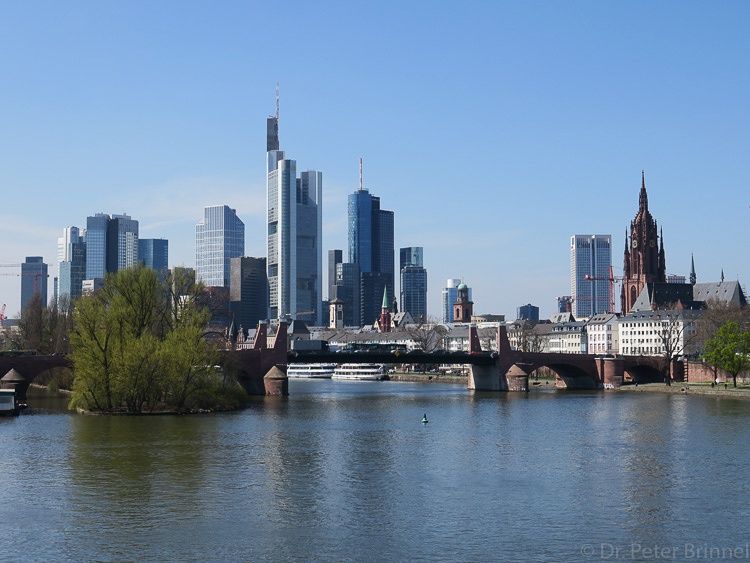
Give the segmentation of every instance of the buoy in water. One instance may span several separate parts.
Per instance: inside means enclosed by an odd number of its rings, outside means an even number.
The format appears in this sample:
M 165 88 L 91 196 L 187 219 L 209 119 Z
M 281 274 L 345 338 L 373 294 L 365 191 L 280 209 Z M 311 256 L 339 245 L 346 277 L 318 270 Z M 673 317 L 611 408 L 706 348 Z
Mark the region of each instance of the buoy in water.
M 424 424 L 427 424 L 428 422 L 428 420 L 426 416 L 426 413 L 425 413 L 421 422 Z

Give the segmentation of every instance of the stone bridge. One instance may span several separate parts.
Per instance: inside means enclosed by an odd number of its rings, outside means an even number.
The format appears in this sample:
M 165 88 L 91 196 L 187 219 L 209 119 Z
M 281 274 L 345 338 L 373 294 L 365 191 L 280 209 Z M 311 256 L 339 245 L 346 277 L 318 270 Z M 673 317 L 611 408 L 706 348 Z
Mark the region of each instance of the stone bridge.
M 64 367 L 71 368 L 72 364 L 68 356 L 62 355 L 37 356 L 31 355 L 7 356 L 3 355 L 0 359 L 0 386 L 4 389 L 15 389 L 17 400 L 21 402 L 25 402 L 28 387 L 38 375 L 53 368 Z
M 469 376 L 468 389 L 480 391 L 527 391 L 529 375 L 541 367 L 548 367 L 557 375 L 558 385 L 573 389 L 615 389 L 621 386 L 626 372 L 635 382 L 648 382 L 663 381 L 659 364 L 660 358 L 643 356 L 602 356 L 590 354 L 537 353 L 512 350 L 504 326 L 499 326 L 498 331 L 498 351 L 495 363 L 490 366 L 472 365 Z M 478 338 L 474 339 L 476 329 L 471 329 L 470 343 L 472 351 L 479 347 Z M 681 370 L 681 362 L 673 362 L 671 370 L 677 380 Z

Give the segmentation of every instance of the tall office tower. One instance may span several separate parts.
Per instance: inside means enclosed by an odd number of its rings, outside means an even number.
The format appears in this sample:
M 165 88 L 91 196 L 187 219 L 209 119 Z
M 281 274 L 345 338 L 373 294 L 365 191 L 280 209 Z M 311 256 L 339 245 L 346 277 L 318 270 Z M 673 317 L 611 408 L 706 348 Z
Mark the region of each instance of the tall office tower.
M 361 276 L 361 322 L 365 324 L 374 323 L 380 316 L 384 286 L 387 291 L 388 302 L 392 302 L 394 297 L 394 212 L 380 209 L 380 198 L 372 195 L 360 184 L 360 189 L 348 196 L 348 242 L 349 262 L 359 265 Z
M 26 257 L 25 262 L 21 264 L 21 311 L 22 313 L 28 302 L 36 293 L 40 293 L 42 306 L 46 308 L 47 302 L 48 269 L 42 257 Z
M 360 271 L 358 264 L 347 263 L 336 264 L 336 269 L 334 293 L 330 298 L 337 298 L 343 302 L 343 325 L 349 327 L 359 327 L 363 324 L 361 318 L 361 292 L 362 288 Z
M 70 302 L 80 297 L 82 293 L 82 288 L 83 280 L 86 279 L 86 268 L 87 260 L 86 243 L 82 237 L 79 237 L 77 241 L 73 241 L 69 243 L 65 255 L 66 259 L 59 264 L 58 306 L 64 305 L 67 307 Z
M 610 312 L 610 286 L 609 277 L 611 265 L 611 235 L 573 235 L 570 240 L 570 248 L 572 313 L 575 318 L 586 318 L 599 313 Z M 586 275 L 596 280 L 586 279 Z
M 401 311 L 408 311 L 415 320 L 425 321 L 427 317 L 427 273 L 423 266 L 423 247 L 407 247 L 400 249 L 400 271 Z
M 572 312 L 572 296 L 561 296 L 556 298 L 557 304 L 557 312 L 559 313 Z
M 168 240 L 164 239 L 140 239 L 138 242 L 138 250 L 139 262 L 145 266 L 154 270 L 159 274 L 160 279 L 166 279 L 168 272 Z
M 336 271 L 337 265 L 343 262 L 343 253 L 341 249 L 328 250 L 328 299 L 330 300 L 335 297 L 336 275 Z
M 206 286 L 219 287 L 230 287 L 231 259 L 241 257 L 244 253 L 245 230 L 244 224 L 238 217 L 235 210 L 225 205 L 204 207 L 204 217 L 196 226 L 196 281 L 202 281 Z
M 58 238 L 58 264 L 66 260 L 70 260 L 70 244 L 72 243 L 81 241 L 81 236 L 79 228 L 75 226 L 63 228 L 63 236 Z M 85 235 L 85 229 L 84 231 L 84 237 Z
M 280 318 L 288 314 L 298 319 L 322 325 L 323 314 L 322 306 L 322 173 L 311 170 L 302 173 L 298 180 L 296 173 L 296 161 L 284 158 L 284 152 L 279 150 L 278 131 L 278 105 L 277 115 L 267 119 L 267 261 L 269 292 L 269 318 Z
M 103 279 L 106 272 L 115 273 L 121 269 L 135 266 L 138 262 L 138 222 L 127 215 L 97 213 L 87 218 L 86 241 L 86 279 Z
M 86 279 L 86 257 L 85 228 L 82 236 L 78 227 L 72 226 L 64 229 L 62 237 L 58 238 L 58 283 L 56 299 L 59 307 L 63 305 L 67 308 L 69 301 L 80 297 L 83 279 Z
M 642 184 L 639 197 L 639 209 L 635 218 L 631 223 L 629 240 L 627 230 L 624 258 L 623 280 L 621 292 L 621 304 L 623 315 L 629 312 L 646 283 L 667 281 L 663 240 L 663 232 L 659 234 L 656 222 L 648 210 L 648 199 L 645 184 L 645 173 L 642 171 Z
M 458 300 L 458 286 L 462 283 L 460 279 L 448 279 L 445 287 L 442 291 L 442 323 L 454 323 L 454 311 L 453 304 Z M 468 300 L 471 301 L 472 297 L 472 289 L 468 287 Z
M 517 308 L 516 320 L 526 320 L 539 321 L 539 307 L 529 304 L 527 304 Z
M 246 330 L 256 328 L 259 320 L 267 319 L 268 303 L 267 263 L 266 258 L 240 257 L 230 259 L 231 266 L 229 298 L 230 302 L 230 309 L 234 316 L 234 322 L 237 329 L 241 327 Z
M 100 279 L 104 278 L 106 271 L 107 259 L 106 261 L 108 223 L 110 218 L 109 215 L 102 213 L 98 213 L 87 218 L 86 241 L 86 279 Z

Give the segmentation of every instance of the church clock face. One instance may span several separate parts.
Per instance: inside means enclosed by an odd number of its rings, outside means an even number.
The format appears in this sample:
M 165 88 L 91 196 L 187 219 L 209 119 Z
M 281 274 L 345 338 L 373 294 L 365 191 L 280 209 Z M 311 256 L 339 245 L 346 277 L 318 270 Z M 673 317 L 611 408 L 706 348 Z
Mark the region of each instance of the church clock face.
M 652 249 L 655 245 L 655 241 L 654 240 L 650 240 L 649 244 Z
M 637 240 L 634 239 L 632 242 L 632 244 L 633 248 L 637 248 L 638 245 Z

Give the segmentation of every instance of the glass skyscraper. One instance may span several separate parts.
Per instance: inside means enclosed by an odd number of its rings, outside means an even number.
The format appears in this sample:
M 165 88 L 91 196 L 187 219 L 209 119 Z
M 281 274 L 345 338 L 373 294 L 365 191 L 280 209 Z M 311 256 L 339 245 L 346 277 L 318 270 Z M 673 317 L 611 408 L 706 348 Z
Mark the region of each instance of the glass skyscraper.
M 161 279 L 165 279 L 168 273 L 168 240 L 164 239 L 140 239 L 138 242 L 138 250 L 139 262 L 145 266 L 154 270 L 158 273 Z
M 383 288 L 387 290 L 387 300 L 390 304 L 394 297 L 394 212 L 380 209 L 380 198 L 370 194 L 368 190 L 361 188 L 348 196 L 348 242 L 349 262 L 358 265 L 361 273 L 361 323 L 366 324 L 374 323 L 380 314 L 383 298 Z
M 609 312 L 610 304 L 610 284 L 609 279 L 611 264 L 611 235 L 575 235 L 570 238 L 571 258 L 571 272 L 572 312 L 574 317 L 578 319 L 587 318 L 595 314 Z M 586 275 L 597 280 L 593 281 L 586 279 Z
M 400 249 L 400 273 L 401 311 L 408 311 L 415 320 L 425 321 L 427 316 L 427 273 L 423 265 L 423 247 L 408 247 Z
M 135 266 L 138 262 L 138 222 L 127 215 L 97 213 L 87 218 L 87 226 L 85 238 L 86 246 L 86 279 L 103 279 L 106 272 L 115 273 L 121 269 Z
M 21 264 L 21 313 L 36 293 L 40 293 L 42 307 L 45 308 L 47 304 L 48 268 L 44 262 L 42 257 L 26 257 L 25 262 Z
M 231 259 L 243 256 L 245 236 L 244 224 L 238 217 L 235 210 L 225 205 L 204 207 L 204 217 L 196 226 L 196 281 L 202 281 L 206 286 L 221 287 L 229 287 L 231 274 Z
M 284 158 L 284 152 L 279 150 L 278 133 L 278 117 L 269 117 L 267 123 L 267 259 L 269 294 L 269 318 L 280 318 L 288 314 L 294 318 L 322 326 L 324 315 L 322 308 L 322 173 L 314 170 L 303 171 L 297 179 L 296 161 Z

